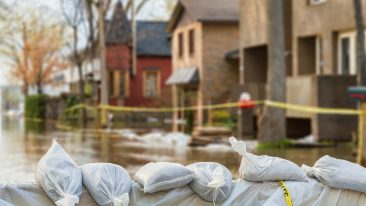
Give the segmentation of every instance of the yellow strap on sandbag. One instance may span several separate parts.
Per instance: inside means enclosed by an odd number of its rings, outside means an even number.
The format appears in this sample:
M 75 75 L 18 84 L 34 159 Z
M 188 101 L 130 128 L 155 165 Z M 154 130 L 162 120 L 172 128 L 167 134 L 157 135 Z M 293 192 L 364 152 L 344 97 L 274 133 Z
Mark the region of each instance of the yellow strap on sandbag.
M 283 191 L 284 195 L 286 204 L 288 206 L 293 206 L 291 196 L 289 191 L 286 185 L 283 181 L 278 181 L 279 188 L 280 187 Z

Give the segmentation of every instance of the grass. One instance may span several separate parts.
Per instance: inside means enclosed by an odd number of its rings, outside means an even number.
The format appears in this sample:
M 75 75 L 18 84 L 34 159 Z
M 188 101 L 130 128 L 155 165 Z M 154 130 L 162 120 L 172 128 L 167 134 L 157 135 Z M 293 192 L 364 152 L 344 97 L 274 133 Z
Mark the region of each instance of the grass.
M 258 142 L 257 149 L 260 150 L 272 149 L 283 148 L 287 148 L 292 146 L 293 145 L 291 141 L 292 140 L 286 139 L 282 140 L 273 142 Z

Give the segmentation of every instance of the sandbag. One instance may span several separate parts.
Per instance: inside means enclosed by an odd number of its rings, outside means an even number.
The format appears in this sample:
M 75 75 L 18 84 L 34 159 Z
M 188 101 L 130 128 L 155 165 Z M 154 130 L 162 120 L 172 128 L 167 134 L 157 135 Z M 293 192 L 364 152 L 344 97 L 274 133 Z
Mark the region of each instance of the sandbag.
M 37 165 L 35 174 L 36 176 L 36 180 L 41 186 L 50 199 L 54 201 L 57 206 L 73 206 L 79 203 L 79 198 L 82 192 L 82 178 L 80 169 L 64 150 L 57 142 L 56 140 L 52 140 L 52 145 L 44 156 L 40 160 Z
M 202 198 L 208 201 L 213 202 L 219 202 L 225 200 L 229 195 L 231 190 L 232 182 L 232 176 L 229 170 L 221 164 L 212 162 L 199 162 L 201 163 L 196 163 L 186 166 L 195 173 L 193 180 L 189 185 L 195 193 L 199 195 Z
M 138 182 L 142 186 L 145 193 L 152 193 L 165 190 L 181 187 L 187 184 L 192 181 L 194 173 L 189 169 L 177 163 L 161 162 L 152 163 L 149 163 L 140 168 L 136 173 L 134 178 L 136 182 Z
M 281 158 L 268 156 L 266 155 L 259 156 L 246 152 L 246 147 L 245 142 L 241 141 L 237 141 L 234 137 L 230 137 L 229 140 L 233 149 L 241 155 L 242 159 L 239 171 L 240 178 L 249 181 L 277 181 L 281 180 L 286 181 L 309 181 L 305 174 L 298 165 L 290 161 Z
M 102 206 L 128 206 L 129 202 L 129 194 L 131 187 L 131 180 L 127 171 L 122 167 L 118 165 L 107 163 L 89 163 L 91 164 L 86 164 L 81 167 L 83 183 L 86 188 L 97 203 Z
M 11 204 L 5 201 L 0 199 L 0 206 L 13 206 L 13 204 Z
M 325 155 L 315 162 L 314 166 L 311 167 L 304 165 L 301 167 L 308 176 L 317 178 L 321 182 L 327 186 L 339 189 L 347 189 L 361 192 L 366 193 L 366 168 L 354 163 L 344 160 L 338 159 Z

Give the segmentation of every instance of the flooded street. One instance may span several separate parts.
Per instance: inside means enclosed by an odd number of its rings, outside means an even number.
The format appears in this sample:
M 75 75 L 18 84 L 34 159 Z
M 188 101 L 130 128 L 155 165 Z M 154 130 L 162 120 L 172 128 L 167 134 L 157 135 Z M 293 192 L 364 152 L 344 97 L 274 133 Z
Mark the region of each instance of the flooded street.
M 36 132 L 26 131 L 24 125 L 23 121 L 3 119 L 0 124 L 0 182 L 22 182 L 35 181 L 34 176 L 34 170 L 38 161 L 47 150 L 50 145 L 53 138 L 57 137 L 59 142 L 74 160 L 79 165 L 92 162 L 109 162 L 118 164 L 124 167 L 133 175 L 140 166 L 152 161 L 168 161 L 186 164 L 203 161 L 213 161 L 221 163 L 230 169 L 235 176 L 239 167 L 241 158 L 239 155 L 232 151 L 230 147 L 226 145 L 209 145 L 205 147 L 191 147 L 184 145 L 176 145 L 154 140 L 143 140 L 134 138 L 126 137 L 118 133 L 106 133 L 86 131 L 85 132 L 51 131 Z M 319 158 L 326 154 L 336 157 L 354 161 L 354 157 L 351 154 L 352 148 L 345 144 L 336 147 L 328 148 L 302 148 L 276 149 L 256 151 L 251 152 L 258 154 L 265 154 L 282 157 L 290 160 L 300 165 L 304 163 L 311 165 Z M 255 145 L 252 140 L 250 144 Z

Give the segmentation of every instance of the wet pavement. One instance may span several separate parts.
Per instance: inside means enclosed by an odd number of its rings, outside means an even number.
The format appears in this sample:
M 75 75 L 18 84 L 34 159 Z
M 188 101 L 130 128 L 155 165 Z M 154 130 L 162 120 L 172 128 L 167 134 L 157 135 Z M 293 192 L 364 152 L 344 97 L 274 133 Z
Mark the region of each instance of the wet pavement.
M 140 166 L 152 161 L 166 161 L 177 162 L 183 164 L 189 164 L 194 162 L 209 161 L 219 162 L 230 169 L 235 176 L 240 164 L 241 157 L 230 149 L 228 145 L 209 145 L 205 147 L 191 147 L 179 144 L 171 144 L 153 140 L 143 140 L 124 136 L 118 133 L 96 132 L 97 131 L 72 132 L 49 129 L 45 131 L 35 131 L 37 126 L 32 125 L 26 130 L 22 120 L 13 120 L 3 119 L 0 124 L 0 182 L 24 182 L 35 181 L 34 172 L 37 162 L 46 151 L 50 145 L 53 138 L 57 137 L 59 142 L 65 149 L 78 165 L 93 162 L 109 162 L 118 164 L 124 167 L 133 175 Z M 300 165 L 304 163 L 312 166 L 315 161 L 325 154 L 331 155 L 335 157 L 354 161 L 354 157 L 351 155 L 352 149 L 349 145 L 344 144 L 336 147 L 328 148 L 296 148 L 264 150 L 251 152 L 258 154 L 264 154 L 282 157 L 290 160 Z

